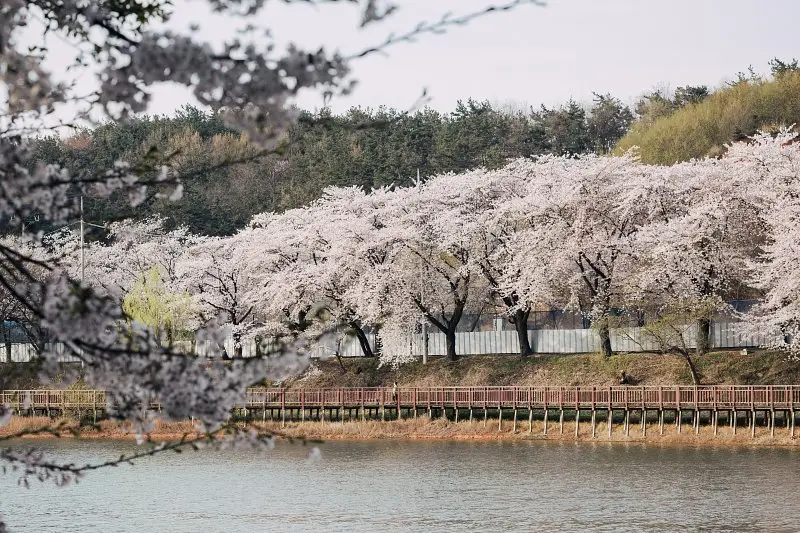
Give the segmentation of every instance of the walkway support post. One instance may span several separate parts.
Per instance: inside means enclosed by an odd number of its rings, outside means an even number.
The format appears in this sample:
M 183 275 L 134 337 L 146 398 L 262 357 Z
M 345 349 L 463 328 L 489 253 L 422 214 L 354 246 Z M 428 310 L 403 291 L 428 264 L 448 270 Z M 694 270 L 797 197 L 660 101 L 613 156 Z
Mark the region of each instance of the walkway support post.
M 284 388 L 281 392 L 281 427 L 284 428 L 285 426 L 286 419 L 285 414 L 285 390 Z
M 544 408 L 543 432 L 545 436 L 547 435 L 548 413 L 549 410 L 548 405 L 548 389 L 549 388 L 545 387 L 543 392 L 544 396 L 543 402 Z

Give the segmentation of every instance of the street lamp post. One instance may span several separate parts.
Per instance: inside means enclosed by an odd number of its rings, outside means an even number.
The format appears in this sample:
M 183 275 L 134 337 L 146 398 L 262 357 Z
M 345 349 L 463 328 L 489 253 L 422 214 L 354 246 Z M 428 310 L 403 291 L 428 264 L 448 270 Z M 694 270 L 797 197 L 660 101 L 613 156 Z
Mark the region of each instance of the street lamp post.
M 427 364 L 429 352 L 428 343 L 427 318 L 423 313 L 421 324 L 421 332 L 423 348 L 422 355 L 422 363 Z M 425 281 L 424 274 L 424 261 L 420 260 L 420 305 L 424 307 L 424 285 Z M 419 169 L 417 169 L 417 186 L 418 196 L 421 196 L 421 182 Z
M 84 241 L 84 212 L 83 197 L 81 194 L 80 201 L 80 262 L 81 266 L 80 276 L 81 286 L 84 282 L 85 262 Z

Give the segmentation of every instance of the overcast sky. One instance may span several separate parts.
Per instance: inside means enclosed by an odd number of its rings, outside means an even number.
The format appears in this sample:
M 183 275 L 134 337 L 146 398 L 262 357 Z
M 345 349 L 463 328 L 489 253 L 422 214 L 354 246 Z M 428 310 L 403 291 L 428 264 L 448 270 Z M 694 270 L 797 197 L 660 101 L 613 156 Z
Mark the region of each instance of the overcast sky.
M 688 84 L 717 86 L 751 65 L 759 72 L 766 73 L 768 59 L 800 57 L 796 26 L 800 16 L 800 0 L 549 0 L 546 7 L 522 6 L 510 13 L 490 15 L 441 35 L 428 35 L 411 44 L 400 44 L 388 50 L 388 55 L 368 57 L 351 65 L 360 85 L 351 97 L 335 99 L 330 105 L 339 112 L 353 105 L 409 107 L 425 87 L 432 97 L 431 106 L 444 111 L 453 109 L 457 100 L 471 98 L 530 105 L 562 103 L 570 98 L 585 102 L 592 99 L 592 91 L 613 94 L 629 103 L 646 90 L 665 85 L 672 87 Z M 387 21 L 363 31 L 358 30 L 358 9 L 340 4 L 314 7 L 297 3 L 291 6 L 272 0 L 255 22 L 268 25 L 280 43 L 294 41 L 309 47 L 325 46 L 348 54 L 383 40 L 388 33 L 405 31 L 421 20 L 432 20 L 449 10 L 459 15 L 502 0 L 397 0 L 402 9 Z M 171 26 L 184 27 L 195 21 L 206 39 L 231 35 L 224 28 L 233 28 L 226 19 L 199 9 L 206 3 L 198 0 L 176 0 Z M 192 100 L 188 92 L 171 86 L 155 89 L 152 113 L 167 113 Z M 319 94 L 304 94 L 300 106 L 312 109 L 323 105 Z

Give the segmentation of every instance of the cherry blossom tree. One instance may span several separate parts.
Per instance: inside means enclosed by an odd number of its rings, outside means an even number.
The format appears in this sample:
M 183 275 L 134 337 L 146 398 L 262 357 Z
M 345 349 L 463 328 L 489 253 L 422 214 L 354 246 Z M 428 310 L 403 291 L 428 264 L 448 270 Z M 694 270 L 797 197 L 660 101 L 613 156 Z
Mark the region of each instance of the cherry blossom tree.
M 377 356 L 366 333 L 366 327 L 371 327 L 377 337 L 378 326 L 384 314 L 380 311 L 363 311 L 362 284 L 366 282 L 364 273 L 378 267 L 385 259 L 385 255 L 370 244 L 377 228 L 369 215 L 376 200 L 385 195 L 385 189 L 368 194 L 358 187 L 338 188 L 333 187 L 325 190 L 322 198 L 312 206 L 307 231 L 303 236 L 307 251 L 302 272 L 298 279 L 316 293 L 315 301 L 322 303 L 334 322 L 342 325 L 355 336 L 365 357 Z M 384 302 L 377 300 L 376 304 L 380 307 Z
M 250 224 L 246 256 L 243 260 L 258 281 L 253 285 L 250 300 L 257 303 L 258 312 L 263 318 L 266 334 L 319 333 L 320 326 L 348 330 L 357 337 L 364 356 L 375 356 L 365 330 L 368 324 L 375 331 L 392 305 L 385 300 L 386 292 L 374 287 L 373 282 L 383 283 L 384 277 L 373 275 L 385 261 L 386 253 L 377 246 L 378 213 L 391 193 L 384 189 L 367 193 L 357 187 L 343 188 L 332 187 L 325 190 L 323 197 L 306 208 L 291 210 L 281 214 L 267 213 L 254 217 Z
M 331 95 L 351 92 L 354 80 L 350 73 L 353 62 L 425 34 L 437 34 L 486 14 L 507 11 L 528 2 L 517 0 L 457 16 L 448 15 L 393 35 L 376 45 L 348 54 L 290 46 L 282 53 L 277 52 L 265 26 L 256 23 L 267 2 L 260 0 L 207 0 L 204 5 L 239 22 L 234 33 L 218 36 L 217 44 L 204 42 L 196 27 L 187 32 L 169 26 L 172 3 L 163 0 L 118 2 L 10 0 L 0 3 L 0 82 L 5 99 L 0 102 L 0 218 L 40 215 L 52 224 L 63 225 L 75 219 L 79 209 L 76 199 L 81 193 L 103 196 L 122 191 L 134 206 L 160 197 L 179 200 L 181 176 L 167 166 L 168 156 L 135 167 L 120 161 L 110 173 L 71 176 L 62 169 L 33 162 L 28 135 L 84 119 L 104 117 L 120 120 L 147 109 L 153 86 L 172 82 L 189 88 L 197 102 L 223 112 L 225 119 L 263 149 L 253 156 L 279 151 L 286 130 L 296 114 L 291 100 L 305 88 Z M 0 285 L 44 330 L 84 363 L 84 377 L 90 385 L 108 390 L 110 416 L 131 420 L 140 431 L 146 431 L 153 415 L 146 409 L 153 397 L 159 397 L 165 418 L 184 419 L 190 416 L 202 421 L 207 432 L 201 440 L 186 439 L 179 447 L 224 441 L 271 445 L 271 436 L 245 434 L 226 422 L 236 401 L 241 399 L 248 384 L 259 381 L 280 363 L 259 359 L 218 366 L 176 353 L 161 345 L 148 328 L 135 328 L 126 336 L 118 334 L 128 318 L 108 287 L 81 283 L 68 268 L 30 256 L 17 243 L 5 241 L 0 244 L 3 261 Z M 60 464 L 34 449 L 2 449 L 0 461 L 19 472 L 23 479 L 53 479 L 63 485 L 95 467 Z M 48 70 L 49 46 L 53 37 L 76 51 L 72 68 L 52 75 Z M 398 8 L 392 2 L 365 0 L 358 3 L 362 27 L 384 20 Z M 97 77 L 97 86 L 87 95 L 76 82 L 87 74 Z M 58 372 L 55 354 L 44 351 L 45 372 Z M 47 271 L 44 282 L 33 273 L 36 266 Z M 287 349 L 286 365 L 299 360 Z M 165 446 L 146 450 L 151 454 L 175 447 Z M 139 452 L 116 462 L 147 455 Z M 0 419 L 6 421 L 8 410 L 4 407 Z
M 733 287 L 748 282 L 750 260 L 758 255 L 759 246 L 763 244 L 764 231 L 758 200 L 751 195 L 750 177 L 733 158 L 727 156 L 720 160 L 704 159 L 670 167 L 663 174 L 663 187 L 655 191 L 663 208 L 661 214 L 639 231 L 636 240 L 637 271 L 634 276 L 643 292 L 641 297 L 661 306 L 667 315 L 679 315 L 689 322 L 694 321 L 697 328 L 696 351 L 701 354 L 709 351 L 711 316 L 728 308 L 726 301 Z
M 613 309 L 629 299 L 630 288 L 626 282 L 633 267 L 633 236 L 648 220 L 658 217 L 663 208 L 658 201 L 659 195 L 654 193 L 661 185 L 663 168 L 642 166 L 629 156 L 609 158 L 593 156 L 574 158 L 548 156 L 523 164 L 517 171 L 529 174 L 526 196 L 517 203 L 517 212 L 525 214 L 527 227 L 517 243 L 518 249 L 514 256 L 519 276 L 514 280 L 510 280 L 508 289 L 519 294 L 552 294 L 561 297 L 566 304 L 576 306 L 589 316 L 600 337 L 601 350 L 606 357 L 611 356 L 610 328 Z
M 387 253 L 383 269 L 374 269 L 370 276 L 381 276 L 383 283 L 370 283 L 372 287 L 380 288 L 378 294 L 388 294 L 394 301 L 393 320 L 413 325 L 415 316 L 420 314 L 445 335 L 447 359 L 452 361 L 458 357 L 456 350 L 456 330 L 469 304 L 485 296 L 485 291 L 478 290 L 481 275 L 476 275 L 472 259 L 477 241 L 473 238 L 479 224 L 475 219 L 470 225 L 464 214 L 469 210 L 485 210 L 478 196 L 472 196 L 470 182 L 484 171 L 478 171 L 457 175 L 444 175 L 433 178 L 415 188 L 397 188 L 387 199 L 379 213 L 379 228 L 376 233 L 376 248 Z
M 176 268 L 186 249 L 203 241 L 203 237 L 191 235 L 185 227 L 169 231 L 165 230 L 166 220 L 160 217 L 151 217 L 142 221 L 126 220 L 110 224 L 107 235 L 101 240 L 93 242 L 85 249 L 83 266 L 78 253 L 70 254 L 69 268 L 72 275 L 78 279 L 83 274 L 85 283 L 99 291 L 120 300 L 130 291 L 132 286 L 151 270 L 155 268 L 169 291 L 178 291 Z M 73 241 L 72 246 L 77 249 L 77 244 Z
M 787 350 L 796 359 L 800 353 L 800 294 L 798 290 L 800 275 L 798 222 L 800 218 L 800 147 L 797 143 L 796 134 L 785 128 L 774 134 L 763 133 L 755 136 L 750 142 L 737 144 L 730 147 L 726 158 L 742 175 L 747 177 L 751 197 L 760 205 L 760 213 L 765 226 L 763 254 L 755 257 L 751 263 L 751 279 L 754 286 L 763 291 L 764 296 L 749 319 L 753 328 L 767 335 L 771 346 Z
M 125 220 L 110 224 L 104 239 L 90 243 L 81 255 L 79 248 L 78 237 L 74 232 L 69 234 L 69 241 L 63 244 L 70 247 L 70 253 L 64 253 L 64 262 L 74 279 L 81 279 L 98 293 L 118 302 L 131 319 L 142 321 L 153 327 L 156 338 L 163 339 L 172 348 L 177 333 L 196 330 L 196 321 L 183 287 L 178 283 L 177 265 L 187 249 L 205 239 L 192 235 L 184 227 L 169 231 L 164 230 L 166 220 L 159 217 L 151 217 L 141 221 Z
M 34 296 L 40 285 L 46 283 L 54 274 L 55 268 L 63 263 L 65 255 L 69 255 L 69 237 L 59 234 L 40 239 L 23 236 L 7 236 L 0 238 L 0 248 L 15 252 L 13 258 L 23 262 L 24 269 L 15 268 L 11 259 L 0 261 L 0 273 L 14 288 L 0 287 L 0 319 L 3 323 L 6 361 L 11 363 L 11 343 L 8 338 L 10 328 L 6 329 L 6 323 L 23 334 L 37 354 L 43 354 L 50 339 L 45 329 L 43 329 L 33 310 L 18 297 L 19 293 Z
M 468 216 L 476 218 L 477 253 L 474 257 L 476 268 L 485 278 L 492 297 L 499 302 L 509 320 L 514 326 L 517 333 L 521 356 L 525 357 L 533 353 L 528 334 L 528 321 L 532 308 L 540 304 L 549 304 L 555 297 L 547 278 L 526 274 L 531 271 L 526 265 L 516 259 L 530 244 L 527 239 L 529 233 L 538 222 L 535 210 L 531 210 L 531 202 L 538 205 L 529 195 L 530 183 L 535 167 L 529 160 L 522 159 L 510 163 L 506 167 L 488 174 L 483 182 L 475 186 L 475 194 L 483 195 L 487 210 L 467 210 Z M 526 280 L 521 283 L 523 274 Z
M 241 359 L 243 354 L 243 341 L 257 325 L 253 317 L 255 304 L 248 296 L 255 278 L 251 275 L 251 265 L 243 260 L 248 240 L 241 234 L 230 238 L 209 238 L 185 250 L 177 266 L 177 275 L 180 284 L 194 299 L 196 304 L 195 308 L 202 324 L 206 325 L 218 322 L 229 327 L 234 346 L 234 358 Z M 230 357 L 225 353 L 225 358 Z
M 315 287 L 335 323 L 344 325 L 355 334 L 365 355 L 379 355 L 383 363 L 398 364 L 409 356 L 409 333 L 419 319 L 419 313 L 409 298 L 398 298 L 397 285 L 396 267 L 393 263 L 396 241 L 388 235 L 397 228 L 393 220 L 396 213 L 391 206 L 399 205 L 397 195 L 406 193 L 405 189 L 381 188 L 368 192 L 356 187 L 340 188 L 332 187 L 325 190 L 323 197 L 314 204 L 315 209 L 307 239 L 316 244 L 304 264 L 305 288 Z M 370 348 L 365 329 L 368 325 L 375 333 L 377 354 Z
M 242 265 L 246 265 L 252 280 L 248 285 L 245 298 L 248 305 L 255 306 L 264 333 L 272 335 L 286 335 L 303 334 L 312 326 L 317 294 L 312 281 L 303 274 L 304 262 L 313 244 L 305 238 L 308 234 L 308 225 L 313 215 L 313 209 L 296 209 L 281 214 L 267 213 L 255 216 L 247 229 L 238 233 L 234 238 L 240 244 L 236 246 Z

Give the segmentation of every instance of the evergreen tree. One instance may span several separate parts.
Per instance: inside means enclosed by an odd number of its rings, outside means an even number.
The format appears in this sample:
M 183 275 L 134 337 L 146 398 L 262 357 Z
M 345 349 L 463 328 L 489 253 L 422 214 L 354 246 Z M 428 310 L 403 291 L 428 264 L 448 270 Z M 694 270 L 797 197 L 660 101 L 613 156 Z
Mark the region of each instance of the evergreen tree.
M 592 148 L 596 153 L 607 153 L 612 149 L 619 139 L 624 136 L 633 120 L 633 112 L 618 99 L 608 94 L 600 94 L 594 93 L 594 103 L 587 121 L 588 132 Z
M 549 109 L 542 105 L 541 111 L 534 113 L 534 120 L 541 122 L 545 135 L 548 151 L 558 155 L 573 155 L 586 153 L 591 151 L 591 140 L 587 122 L 586 111 L 574 100 L 570 99 L 566 104 L 558 108 Z

